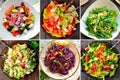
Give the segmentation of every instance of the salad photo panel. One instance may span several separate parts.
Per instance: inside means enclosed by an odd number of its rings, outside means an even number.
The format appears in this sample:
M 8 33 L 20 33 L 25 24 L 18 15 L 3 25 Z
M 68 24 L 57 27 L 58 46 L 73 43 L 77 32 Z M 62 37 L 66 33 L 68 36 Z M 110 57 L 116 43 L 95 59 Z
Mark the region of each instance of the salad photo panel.
M 46 41 L 42 40 L 41 41 L 41 45 L 40 62 L 40 80 L 46 80 L 44 79 L 53 80 L 64 80 L 62 79 L 67 80 L 74 80 L 72 79 L 79 80 L 80 78 L 80 57 L 79 50 L 78 50 L 80 46 L 80 41 L 78 40 L 44 40 Z
M 60 39 L 79 39 L 80 35 L 79 33 L 80 27 L 79 28 L 80 24 L 79 26 L 80 20 L 79 21 L 80 13 L 80 8 L 76 8 L 79 7 L 80 7 L 79 0 L 41 0 L 41 13 L 40 17 L 41 21 L 41 38 L 44 39 L 57 39 L 55 38 Z
M 8 40 L 10 41 L 0 41 L 0 71 L 1 77 L 0 79 L 2 80 L 6 79 L 4 80 L 39 80 L 39 68 L 38 70 L 39 62 L 39 40 L 34 40 L 24 41 L 18 40 L 20 41 L 16 40 L 18 41 Z
M 81 22 L 80 26 L 81 28 L 80 30 L 82 34 L 81 33 L 81 38 L 84 39 L 89 39 L 91 38 L 97 40 L 113 40 L 115 38 L 120 38 L 119 31 L 120 33 L 120 10 L 119 12 L 120 8 L 119 5 L 115 2 L 117 1 L 111 0 L 89 0 L 88 3 L 85 4 L 81 6 Z
M 29 3 L 28 0 L 27 1 L 25 0 L 5 0 L 7 1 L 3 2 L 1 7 L 0 14 L 0 32 L 5 34 L 0 34 L 0 38 L 4 40 L 27 40 L 31 38 L 39 39 L 40 25 L 40 19 L 39 14 L 35 8 L 34 8 L 33 4 Z
M 119 80 L 120 76 L 119 77 L 120 66 L 119 57 L 120 59 L 119 55 L 120 49 L 120 40 L 115 40 L 111 41 L 111 40 L 106 41 L 104 40 L 105 41 L 91 40 L 82 40 L 81 43 L 82 49 L 83 47 L 81 54 L 81 68 L 82 66 L 81 73 L 81 80 L 99 80 L 97 79 L 104 80 Z

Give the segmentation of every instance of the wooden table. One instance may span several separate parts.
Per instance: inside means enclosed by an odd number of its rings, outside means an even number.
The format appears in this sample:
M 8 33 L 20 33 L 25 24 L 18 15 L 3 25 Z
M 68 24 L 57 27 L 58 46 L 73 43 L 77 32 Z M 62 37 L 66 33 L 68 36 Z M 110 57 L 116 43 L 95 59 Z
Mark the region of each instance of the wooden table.
M 39 70 L 38 70 L 34 73 L 33 74 L 33 75 L 29 77 L 28 77 L 25 79 L 20 79 L 23 80 L 39 80 Z M 1 69 L 1 66 L 0 69 L 0 80 L 13 80 L 11 79 L 6 75 L 5 75 Z M 0 43 L 0 54 L 1 54 L 5 46 L 4 45 Z M 5 41 L 8 45 L 13 41 Z M 1 57 L 0 59 L 1 61 Z
M 85 4 L 81 7 L 81 17 L 83 15 L 86 10 L 95 0 L 89 0 L 89 2 Z M 119 9 L 120 11 L 120 6 L 115 0 L 111 0 Z M 90 38 L 86 36 L 81 33 L 81 39 L 90 39 Z M 116 39 L 120 39 L 120 33 L 116 38 Z

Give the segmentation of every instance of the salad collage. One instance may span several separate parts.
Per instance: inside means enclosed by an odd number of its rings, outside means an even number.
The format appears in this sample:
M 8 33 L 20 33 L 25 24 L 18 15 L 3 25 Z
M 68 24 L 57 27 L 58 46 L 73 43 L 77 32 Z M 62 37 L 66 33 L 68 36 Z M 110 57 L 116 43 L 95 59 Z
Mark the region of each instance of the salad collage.
M 120 22 L 120 0 L 0 0 L 0 58 L 0 80 L 120 80 Z

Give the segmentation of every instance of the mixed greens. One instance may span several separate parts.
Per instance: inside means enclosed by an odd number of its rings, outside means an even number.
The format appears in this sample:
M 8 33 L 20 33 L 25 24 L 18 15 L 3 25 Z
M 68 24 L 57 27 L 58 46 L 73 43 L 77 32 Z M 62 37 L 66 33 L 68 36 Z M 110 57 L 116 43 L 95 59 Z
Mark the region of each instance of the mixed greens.
M 12 5 L 9 7 L 8 8 L 5 12 L 5 18 L 3 18 L 3 26 L 10 32 L 11 32 L 14 37 L 17 37 L 15 36 L 19 35 L 23 33 L 27 34 L 29 29 L 33 28 L 34 24 L 35 18 L 32 12 L 28 6 L 25 6 L 24 2 L 23 4 L 22 2 L 20 6 L 16 6 Z
M 33 49 L 32 51 L 29 47 L 28 49 L 28 45 L 26 44 L 17 44 L 13 46 L 12 49 L 10 47 L 7 54 L 7 58 L 5 59 L 4 64 L 3 72 L 4 72 L 9 75 L 9 76 L 14 78 L 19 79 L 23 77 L 27 74 L 29 74 L 34 71 L 34 69 L 36 65 L 35 53 Z
M 114 75 L 116 71 L 116 70 L 118 67 L 118 57 L 114 51 L 113 51 L 109 48 L 108 48 L 104 42 L 94 42 L 91 44 L 87 46 L 89 47 L 85 48 L 85 51 L 82 56 L 82 60 L 81 58 L 83 68 L 86 72 L 87 73 L 94 77 L 99 78 L 105 80 L 105 77 L 108 77 L 106 76 L 110 77 Z
M 56 37 L 59 38 L 60 38 L 72 35 L 74 30 L 76 30 L 76 29 L 75 25 L 80 22 L 77 20 L 78 14 L 75 9 L 75 7 L 76 6 L 72 5 L 68 7 L 67 8 L 67 4 L 65 3 L 61 4 L 57 4 L 59 3 L 55 1 L 51 1 L 50 4 L 49 3 L 45 9 L 44 8 L 43 15 L 43 22 L 42 26 L 46 32 L 51 34 L 51 35 Z
M 92 9 L 94 10 L 90 11 L 86 21 L 85 22 L 87 26 L 87 28 L 86 28 L 89 33 L 94 36 L 98 38 L 104 38 L 105 39 L 113 37 L 112 36 L 112 32 L 115 32 L 117 29 L 118 24 L 116 20 L 117 16 L 117 12 L 114 10 L 109 10 L 105 7 L 99 7 L 101 8 Z
M 65 44 L 67 43 L 65 42 L 61 44 L 60 40 L 59 42 L 57 42 L 51 45 L 51 46 L 46 52 L 46 56 L 44 60 L 45 67 L 46 65 L 50 71 L 54 73 L 59 73 L 63 75 L 67 75 L 69 72 L 69 70 L 73 68 L 75 64 L 75 56 L 73 52 L 72 53 L 72 49 L 71 51 L 67 45 L 68 45 L 68 42 L 66 46 Z

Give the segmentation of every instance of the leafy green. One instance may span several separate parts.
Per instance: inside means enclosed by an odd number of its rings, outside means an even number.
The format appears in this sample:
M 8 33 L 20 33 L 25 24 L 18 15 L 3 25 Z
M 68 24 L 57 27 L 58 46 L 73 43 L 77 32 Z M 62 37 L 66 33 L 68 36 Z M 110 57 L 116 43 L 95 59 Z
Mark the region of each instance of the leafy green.
M 41 70 L 40 73 L 40 80 L 44 80 L 49 77 Z
M 112 36 L 112 32 L 116 31 L 117 29 L 118 24 L 116 20 L 117 16 L 117 12 L 114 10 L 109 10 L 105 7 L 99 7 L 101 8 L 92 9 L 94 10 L 90 11 L 86 21 L 85 22 L 87 26 L 86 30 L 91 34 L 96 37 L 99 38 L 104 38 L 105 39 L 113 37 Z

